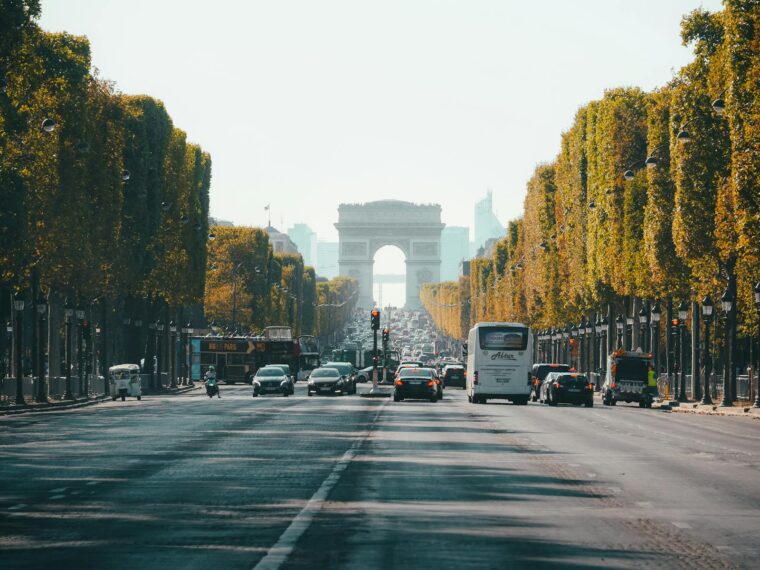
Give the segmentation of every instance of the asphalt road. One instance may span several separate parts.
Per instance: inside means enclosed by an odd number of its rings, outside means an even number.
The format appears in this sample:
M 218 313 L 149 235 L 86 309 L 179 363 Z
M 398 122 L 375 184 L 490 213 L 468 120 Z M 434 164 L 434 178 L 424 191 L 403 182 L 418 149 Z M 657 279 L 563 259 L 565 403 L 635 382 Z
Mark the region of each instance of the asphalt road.
M 692 568 L 757 567 L 760 556 L 760 422 L 742 418 L 695 416 L 625 406 L 584 408 L 468 404 L 461 390 L 447 390 L 444 401 L 436 403 L 350 397 L 306 397 L 300 384 L 295 397 L 250 397 L 250 387 L 222 387 L 222 398 L 210 400 L 201 392 L 112 403 L 72 411 L 0 418 L 0 568 L 206 568 L 503 568 L 507 567 Z

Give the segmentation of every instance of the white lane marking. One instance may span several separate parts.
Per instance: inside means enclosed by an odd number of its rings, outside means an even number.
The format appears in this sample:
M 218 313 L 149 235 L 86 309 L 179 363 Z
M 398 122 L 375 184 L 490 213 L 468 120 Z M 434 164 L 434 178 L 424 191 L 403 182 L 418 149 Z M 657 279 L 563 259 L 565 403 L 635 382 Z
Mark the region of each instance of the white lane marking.
M 650 508 L 652 507 L 652 503 L 648 501 L 639 501 L 641 502 L 636 502 L 636 505 L 641 508 Z
M 57 500 L 63 498 L 65 498 L 65 495 L 61 494 L 57 494 L 59 495 L 54 495 L 49 498 L 52 500 Z
M 692 529 L 691 525 L 685 522 L 674 521 L 672 524 L 677 527 L 681 529 Z
M 8 508 L 7 510 L 13 511 L 18 510 L 20 510 L 26 507 L 28 505 L 24 504 L 18 504 Z
M 592 479 L 597 477 L 597 475 L 598 474 L 589 472 L 590 473 L 586 473 L 586 477 Z
M 277 570 L 285 563 L 292 552 L 297 542 L 308 528 L 314 518 L 322 508 L 326 499 L 355 455 L 357 450 L 369 436 L 383 409 L 389 401 L 385 400 L 381 405 L 367 430 L 360 438 L 356 440 L 337 462 L 328 476 L 276 542 L 268 551 L 266 555 L 255 565 L 254 570 Z
M 618 487 L 608 487 L 609 491 L 614 494 L 618 494 L 622 493 L 622 489 Z
M 55 494 L 57 494 L 62 493 L 67 490 L 67 487 L 64 487 L 60 488 L 52 489 L 48 492 Z

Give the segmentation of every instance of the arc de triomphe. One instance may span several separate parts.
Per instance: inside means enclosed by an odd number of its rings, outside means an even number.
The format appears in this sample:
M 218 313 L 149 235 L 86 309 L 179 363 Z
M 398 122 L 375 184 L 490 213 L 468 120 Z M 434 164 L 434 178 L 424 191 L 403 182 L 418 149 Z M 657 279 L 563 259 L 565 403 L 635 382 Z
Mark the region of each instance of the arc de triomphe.
M 382 246 L 393 245 L 401 249 L 406 259 L 406 309 L 420 309 L 419 288 L 422 283 L 440 281 L 441 232 L 445 225 L 441 221 L 441 207 L 437 205 L 422 205 L 396 200 L 384 200 L 361 204 L 340 204 L 339 209 L 339 221 L 335 225 L 339 234 L 339 272 L 341 276 L 354 277 L 359 283 L 359 295 L 358 306 L 371 307 L 373 303 L 373 267 L 375 254 Z

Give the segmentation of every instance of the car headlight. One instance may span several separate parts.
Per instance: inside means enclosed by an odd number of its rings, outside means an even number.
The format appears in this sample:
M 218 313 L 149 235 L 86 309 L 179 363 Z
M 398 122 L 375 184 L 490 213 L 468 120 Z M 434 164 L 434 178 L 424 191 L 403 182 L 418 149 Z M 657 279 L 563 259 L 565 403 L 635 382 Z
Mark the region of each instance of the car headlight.
M 281 386 L 284 386 L 288 384 L 288 380 L 286 379 L 281 381 Z
M 309 378 L 308 380 L 308 384 L 310 385 L 314 385 L 314 383 L 315 383 L 313 379 Z
M 260 382 L 258 380 L 254 380 L 254 383 L 253 381 L 254 386 L 260 386 Z

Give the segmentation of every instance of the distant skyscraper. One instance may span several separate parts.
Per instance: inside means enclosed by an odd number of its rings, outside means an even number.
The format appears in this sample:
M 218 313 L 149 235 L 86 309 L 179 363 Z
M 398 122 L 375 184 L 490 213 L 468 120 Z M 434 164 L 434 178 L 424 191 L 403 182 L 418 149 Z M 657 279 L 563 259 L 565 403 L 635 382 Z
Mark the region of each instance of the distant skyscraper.
M 339 256 L 339 246 L 338 242 L 317 241 L 317 256 L 316 271 L 318 276 L 330 279 L 338 276 L 339 272 L 338 260 Z
M 491 238 L 502 238 L 505 234 L 505 228 L 496 217 L 493 211 L 492 198 L 492 191 L 488 190 L 486 197 L 475 204 L 474 213 L 474 228 L 475 240 L 474 242 L 475 250 L 485 245 L 486 241 Z
M 317 258 L 317 238 L 315 234 L 307 224 L 299 223 L 288 229 L 287 234 L 296 245 L 303 258 L 305 265 L 315 266 Z
M 441 239 L 441 281 L 457 280 L 459 273 L 459 268 L 462 261 L 469 258 L 469 228 L 458 226 L 447 226 L 442 230 Z

